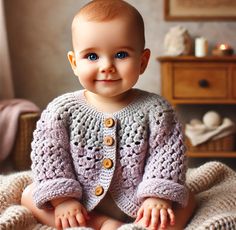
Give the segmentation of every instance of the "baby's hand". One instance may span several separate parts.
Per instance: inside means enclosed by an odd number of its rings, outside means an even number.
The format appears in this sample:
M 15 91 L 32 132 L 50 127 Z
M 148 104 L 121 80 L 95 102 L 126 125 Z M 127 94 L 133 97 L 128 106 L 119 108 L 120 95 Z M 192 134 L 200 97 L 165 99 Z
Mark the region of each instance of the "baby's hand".
M 62 229 L 72 227 L 85 226 L 86 224 L 86 220 L 88 220 L 89 219 L 88 214 L 86 210 L 81 203 L 74 199 L 66 199 L 66 200 L 62 202 L 55 206 L 55 224 L 57 229 Z
M 135 222 L 136 223 L 140 224 L 147 228 L 151 230 L 155 230 L 159 228 L 157 227 L 160 226 L 160 228 L 164 229 L 167 227 L 168 221 L 169 220 L 172 227 L 175 223 L 175 217 L 174 213 L 172 209 L 172 202 L 168 200 L 157 198 L 147 198 L 143 203 L 138 212 L 137 215 Z

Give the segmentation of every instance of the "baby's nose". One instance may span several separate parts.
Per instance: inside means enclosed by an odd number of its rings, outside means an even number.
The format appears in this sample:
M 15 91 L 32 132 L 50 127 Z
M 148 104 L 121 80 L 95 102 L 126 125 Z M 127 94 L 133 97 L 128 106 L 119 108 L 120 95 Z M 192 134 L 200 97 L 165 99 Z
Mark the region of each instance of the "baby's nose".
M 107 68 L 102 68 L 101 71 L 103 73 L 114 73 L 115 72 L 115 68 L 112 66 Z
M 100 69 L 100 72 L 103 73 L 107 74 L 110 73 L 114 73 L 115 72 L 115 68 L 114 65 L 110 62 L 108 61 L 104 63 L 103 64 Z

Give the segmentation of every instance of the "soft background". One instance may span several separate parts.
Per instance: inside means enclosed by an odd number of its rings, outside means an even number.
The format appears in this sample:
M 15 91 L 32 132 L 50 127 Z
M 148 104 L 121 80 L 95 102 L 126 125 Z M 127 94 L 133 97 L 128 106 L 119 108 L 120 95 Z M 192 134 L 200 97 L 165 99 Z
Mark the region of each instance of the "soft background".
M 76 90 L 81 88 L 79 82 L 73 75 L 66 57 L 67 51 L 71 49 L 71 36 L 70 27 L 73 16 L 82 5 L 88 2 L 84 0 L 4 0 L 6 20 L 6 24 L 8 35 L 9 48 L 13 81 L 14 85 L 15 97 L 28 99 L 34 102 L 42 108 L 53 98 L 65 92 Z M 181 25 L 187 28 L 192 37 L 205 36 L 209 41 L 211 47 L 217 42 L 229 42 L 236 50 L 236 41 L 235 37 L 236 31 L 236 22 L 170 22 L 164 21 L 163 10 L 163 0 L 128 0 L 128 2 L 134 5 L 143 15 L 146 26 L 146 46 L 150 48 L 152 52 L 151 59 L 147 70 L 137 85 L 137 87 L 160 94 L 160 73 L 159 64 L 155 58 L 163 54 L 163 45 L 164 37 L 170 28 L 177 25 Z

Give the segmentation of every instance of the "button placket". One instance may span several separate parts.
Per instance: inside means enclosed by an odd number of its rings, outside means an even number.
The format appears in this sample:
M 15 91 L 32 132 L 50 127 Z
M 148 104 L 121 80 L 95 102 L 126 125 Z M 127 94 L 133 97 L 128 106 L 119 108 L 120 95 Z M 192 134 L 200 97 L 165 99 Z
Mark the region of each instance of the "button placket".
M 109 117 L 104 120 L 104 147 L 105 151 L 104 158 L 102 164 L 103 164 L 103 168 L 107 169 L 111 169 L 114 166 L 113 161 L 115 160 L 116 150 L 116 122 L 113 117 Z
M 102 199 L 102 198 L 106 193 L 110 185 L 111 181 L 112 180 L 115 168 L 116 150 L 116 128 L 117 126 L 115 118 L 109 117 L 104 119 L 103 124 L 103 150 L 104 150 L 100 176 L 97 185 L 95 185 L 94 191 L 95 197 L 96 195 L 98 199 Z
M 104 140 L 103 138 L 105 146 L 109 146 L 110 147 L 114 145 L 115 143 L 115 138 L 116 124 L 115 120 L 113 118 L 109 117 L 104 120 Z

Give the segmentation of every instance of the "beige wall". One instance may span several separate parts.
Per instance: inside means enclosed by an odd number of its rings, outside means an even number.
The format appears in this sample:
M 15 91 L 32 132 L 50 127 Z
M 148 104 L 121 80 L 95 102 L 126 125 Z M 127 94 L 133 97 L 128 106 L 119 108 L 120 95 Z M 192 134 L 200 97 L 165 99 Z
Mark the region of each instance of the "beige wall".
M 4 11 L 3 4 L 3 0 L 0 0 L 0 99 L 2 99 L 13 98 L 14 96 L 13 90 L 13 86 L 11 74 L 10 61 L 8 46 L 8 42 L 7 37 Z
M 12 70 L 15 92 L 16 97 L 25 98 L 33 101 L 42 108 L 54 97 L 68 91 L 76 90 L 81 88 L 77 80 L 74 76 L 67 61 L 66 55 L 67 51 L 71 49 L 71 42 L 70 25 L 74 14 L 82 5 L 89 1 L 81 0 L 5 0 L 5 10 L 12 66 Z M 141 77 L 137 87 L 158 93 L 160 92 L 159 64 L 155 60 L 156 57 L 163 54 L 163 40 L 170 27 L 177 25 L 182 25 L 188 29 L 192 37 L 201 36 L 205 36 L 210 42 L 211 46 L 219 41 L 228 42 L 236 49 L 236 41 L 235 37 L 236 31 L 236 22 L 167 22 L 163 20 L 163 0 L 127 0 L 132 4 L 141 12 L 144 18 L 146 26 L 146 33 L 147 47 L 151 48 L 152 54 L 149 66 L 145 74 Z

